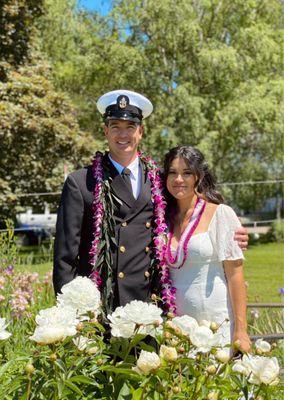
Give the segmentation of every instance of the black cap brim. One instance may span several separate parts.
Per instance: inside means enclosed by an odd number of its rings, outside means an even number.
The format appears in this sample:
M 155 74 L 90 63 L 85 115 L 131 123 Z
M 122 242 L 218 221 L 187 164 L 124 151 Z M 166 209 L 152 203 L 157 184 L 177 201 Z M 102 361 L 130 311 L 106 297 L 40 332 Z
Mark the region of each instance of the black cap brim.
M 127 110 L 117 110 L 115 111 L 111 111 L 113 112 L 109 115 L 105 114 L 104 116 L 104 120 L 105 122 L 109 120 L 126 120 L 131 121 L 137 123 L 141 123 L 141 119 L 136 113 L 130 112 Z

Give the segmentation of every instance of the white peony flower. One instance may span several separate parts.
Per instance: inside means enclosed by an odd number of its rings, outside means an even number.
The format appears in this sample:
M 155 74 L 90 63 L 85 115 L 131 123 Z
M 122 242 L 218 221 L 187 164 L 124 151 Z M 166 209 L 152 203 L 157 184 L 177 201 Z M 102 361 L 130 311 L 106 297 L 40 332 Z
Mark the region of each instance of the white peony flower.
M 162 310 L 156 306 L 152 304 L 145 303 L 141 301 L 134 300 L 123 307 L 117 307 L 115 311 L 111 315 L 107 315 L 110 322 L 112 336 L 119 337 L 129 338 L 133 336 L 134 332 L 142 334 L 150 334 L 155 336 L 157 328 L 154 328 L 153 324 L 154 325 L 163 323 L 161 316 Z M 139 327 L 137 332 L 137 326 Z
M 136 324 L 128 321 L 126 316 L 125 314 L 124 307 L 117 307 L 114 312 L 110 315 L 108 315 L 108 318 L 110 322 L 112 336 L 117 337 L 130 338 L 134 333 Z M 139 331 L 140 333 L 140 328 Z
M 6 322 L 6 318 L 0 318 L 0 340 L 4 340 L 9 338 L 11 335 L 12 334 L 8 332 L 7 330 L 6 332 L 6 328 L 8 324 Z
M 270 358 L 262 356 L 252 356 L 245 356 L 242 358 L 246 358 L 245 362 L 249 365 L 251 372 L 249 378 L 249 382 L 251 383 L 260 385 L 262 383 L 269 385 L 274 385 L 278 383 L 278 377 L 280 369 L 277 358 L 275 357 Z
M 210 351 L 212 347 L 218 346 L 220 344 L 221 336 L 218 334 L 213 334 L 212 330 L 211 329 L 204 326 L 198 326 L 190 335 L 190 339 L 193 345 L 197 347 L 198 352 L 206 353 Z
M 232 368 L 233 371 L 242 375 L 247 376 L 251 373 L 249 372 L 251 372 L 249 363 L 247 361 L 247 356 L 244 355 L 241 360 L 236 360 L 233 365 Z
M 262 339 L 258 339 L 257 341 L 256 339 L 255 345 L 257 350 L 261 353 L 266 353 L 270 352 L 271 348 L 271 345 L 266 341 Z
M 132 369 L 140 374 L 147 374 L 159 368 L 161 364 L 161 362 L 159 356 L 155 353 L 142 350 L 139 357 L 137 361 L 137 366 L 132 368 Z
M 134 323 L 138 325 L 150 325 L 161 324 L 163 321 L 162 316 L 161 318 L 162 311 L 160 308 L 153 304 L 135 300 L 125 305 L 124 309 L 126 317 L 129 321 Z
M 198 328 L 199 325 L 195 319 L 187 315 L 185 315 L 181 316 L 173 317 L 172 322 L 176 327 L 180 328 L 183 334 L 189 336 L 194 330 Z
M 79 322 L 76 318 L 76 310 L 70 308 L 64 307 L 57 307 L 55 306 L 50 308 L 40 311 L 36 318 L 37 326 L 34 333 L 30 338 L 38 343 L 43 344 L 48 344 L 53 343 L 64 340 L 68 336 L 73 336 L 77 333 L 76 326 Z
M 94 282 L 90 279 L 86 277 L 78 276 L 76 278 L 67 284 L 62 287 L 62 293 L 57 295 L 57 305 L 60 307 L 67 307 L 74 308 L 77 312 L 78 315 L 82 315 L 90 311 L 94 312 L 97 316 L 99 313 L 100 304 L 101 300 L 100 297 L 100 293 Z
M 178 356 L 176 349 L 173 347 L 162 345 L 161 345 L 159 354 L 161 358 L 165 360 L 166 361 L 172 362 L 177 360 Z
M 222 363 L 227 363 L 230 359 L 230 350 L 228 349 L 218 349 L 215 354 L 215 358 Z

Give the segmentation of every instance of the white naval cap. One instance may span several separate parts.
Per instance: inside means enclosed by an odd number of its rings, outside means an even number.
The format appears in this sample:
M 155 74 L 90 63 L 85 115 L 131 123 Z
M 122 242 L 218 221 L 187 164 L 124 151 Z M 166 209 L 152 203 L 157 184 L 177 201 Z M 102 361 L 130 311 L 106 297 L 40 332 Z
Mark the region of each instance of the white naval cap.
M 99 111 L 103 116 L 104 120 L 112 119 L 116 119 L 131 120 L 137 122 L 141 122 L 142 119 L 147 117 L 151 114 L 153 110 L 153 106 L 149 99 L 142 95 L 138 93 L 127 90 L 121 89 L 105 93 L 99 98 L 96 104 Z

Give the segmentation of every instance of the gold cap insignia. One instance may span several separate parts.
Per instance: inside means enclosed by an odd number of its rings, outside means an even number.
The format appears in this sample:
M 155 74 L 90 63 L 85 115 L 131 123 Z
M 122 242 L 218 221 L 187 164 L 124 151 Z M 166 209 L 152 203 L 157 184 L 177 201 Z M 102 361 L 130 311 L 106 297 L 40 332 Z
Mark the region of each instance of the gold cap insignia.
M 127 104 L 126 98 L 124 97 L 122 97 L 119 102 L 119 107 L 123 109 L 126 108 Z

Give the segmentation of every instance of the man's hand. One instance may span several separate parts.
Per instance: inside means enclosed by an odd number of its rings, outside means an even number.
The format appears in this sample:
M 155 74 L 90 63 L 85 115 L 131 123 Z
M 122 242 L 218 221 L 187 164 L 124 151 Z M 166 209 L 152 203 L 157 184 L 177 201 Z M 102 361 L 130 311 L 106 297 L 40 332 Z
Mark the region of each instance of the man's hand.
M 242 251 L 247 250 L 249 237 L 248 238 L 248 233 L 246 228 L 242 227 L 240 228 L 239 228 L 235 231 L 234 240 L 238 242 L 238 244 Z

